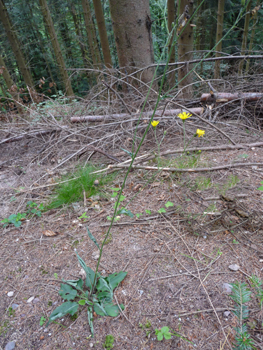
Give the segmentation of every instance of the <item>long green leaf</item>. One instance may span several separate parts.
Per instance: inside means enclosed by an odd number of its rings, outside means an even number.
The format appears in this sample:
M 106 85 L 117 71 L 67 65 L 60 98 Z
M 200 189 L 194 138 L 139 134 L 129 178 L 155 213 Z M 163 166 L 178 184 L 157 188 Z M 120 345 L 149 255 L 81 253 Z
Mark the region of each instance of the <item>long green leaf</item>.
M 94 304 L 94 310 L 96 313 L 97 314 L 101 316 L 107 316 L 107 313 L 103 306 L 104 305 L 99 304 L 101 303 L 98 303 Z
M 77 295 L 77 290 L 71 287 L 70 285 L 66 284 L 61 284 L 61 289 L 59 291 L 59 295 L 64 299 L 69 301 L 70 300 L 74 300 Z
M 122 280 L 126 277 L 127 273 L 128 272 L 121 271 L 118 273 L 114 273 L 106 277 L 106 279 L 108 283 L 112 289 L 113 290 L 117 287 Z
M 80 291 L 83 291 L 82 286 L 83 288 L 83 281 L 81 278 L 78 280 L 66 280 L 62 279 L 62 281 L 70 285 Z
M 78 308 L 78 303 L 69 301 L 64 303 L 55 309 L 51 314 L 48 321 L 47 326 L 53 321 L 66 315 L 67 314 L 73 315 L 77 312 Z
M 95 278 L 95 274 L 93 270 L 91 268 L 87 267 L 83 259 L 79 256 L 77 252 L 76 252 L 78 260 L 81 266 L 84 270 L 86 273 L 86 284 L 87 288 L 92 289 L 92 286 Z
M 106 311 L 108 316 L 115 317 L 119 315 L 120 311 L 119 307 L 118 306 L 111 303 L 112 304 L 108 304 L 104 306 L 105 310 Z M 124 305 L 122 304 L 120 304 L 121 309 L 124 310 Z
M 99 244 L 97 242 L 95 238 L 90 231 L 87 225 L 86 229 L 87 227 L 87 231 L 90 238 L 95 244 L 98 248 L 100 250 Z
M 92 307 L 88 307 L 87 313 L 88 315 L 88 320 L 91 331 L 92 337 L 94 337 L 94 333 L 93 320 L 93 311 Z

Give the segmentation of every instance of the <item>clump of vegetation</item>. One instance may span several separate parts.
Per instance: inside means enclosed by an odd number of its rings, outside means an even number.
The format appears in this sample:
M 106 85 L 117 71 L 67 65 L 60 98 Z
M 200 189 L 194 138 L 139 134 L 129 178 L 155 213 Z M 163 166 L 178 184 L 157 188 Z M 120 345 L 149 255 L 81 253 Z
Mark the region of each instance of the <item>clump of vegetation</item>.
M 114 341 L 115 339 L 113 335 L 107 335 L 105 339 L 105 344 L 104 342 L 103 347 L 107 350 L 109 350 L 113 348 Z
M 239 326 L 235 327 L 236 332 L 235 339 L 234 350 L 249 350 L 256 349 L 254 340 L 251 337 L 248 330 L 247 325 L 245 322 L 249 316 L 249 309 L 246 304 L 250 302 L 252 293 L 249 287 L 246 283 L 237 282 L 232 284 L 232 291 L 230 297 L 235 302 L 234 313 L 238 320 L 238 325 Z M 263 298 L 262 281 L 256 276 L 252 276 L 250 279 L 253 290 L 254 289 L 256 297 L 258 300 L 261 308 L 262 308 Z
M 113 175 L 104 175 L 92 174 L 98 169 L 93 166 L 89 165 L 84 167 L 79 168 L 76 172 L 70 174 L 63 177 L 62 180 L 55 189 L 55 195 L 52 201 L 46 208 L 49 209 L 57 208 L 63 205 L 72 203 L 83 199 L 83 192 L 85 192 L 86 198 L 90 197 L 97 194 L 101 192 L 101 187 L 107 183 L 111 182 L 113 178 Z
M 113 291 L 126 276 L 128 274 L 122 271 L 118 273 L 114 273 L 106 277 L 102 277 L 98 272 L 94 272 L 91 268 L 87 267 L 85 263 L 77 253 L 77 256 L 79 263 L 86 273 L 85 282 L 81 278 L 78 280 L 61 280 L 66 284 L 61 284 L 59 294 L 65 301 L 51 313 L 47 326 L 51 322 L 68 314 L 72 317 L 76 317 L 79 306 L 87 306 L 88 319 L 92 336 L 94 335 L 93 322 L 94 311 L 97 315 L 104 316 L 110 316 L 114 317 L 119 315 L 120 309 L 124 309 L 124 304 L 117 305 L 113 304 Z M 92 234 L 88 231 L 89 236 L 98 247 L 98 244 Z M 72 300 L 77 300 L 77 302 Z

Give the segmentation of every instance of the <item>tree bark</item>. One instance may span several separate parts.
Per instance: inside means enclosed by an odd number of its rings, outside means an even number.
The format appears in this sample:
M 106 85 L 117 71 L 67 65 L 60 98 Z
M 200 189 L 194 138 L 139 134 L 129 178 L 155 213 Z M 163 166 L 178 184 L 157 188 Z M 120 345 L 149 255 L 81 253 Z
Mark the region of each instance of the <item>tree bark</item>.
M 96 34 L 90 8 L 89 1 L 90 0 L 82 0 L 82 5 L 84 18 L 86 29 L 90 51 L 93 63 L 93 64 L 96 68 L 101 63 L 100 54 L 97 42 Z
M 151 26 L 152 22 L 150 16 L 149 0 L 110 0 L 110 8 L 114 34 L 117 50 L 119 65 L 126 74 L 131 72 L 136 68 L 144 68 L 152 64 L 154 61 Z M 145 69 L 140 78 L 145 82 L 149 82 L 152 80 L 154 72 L 153 68 Z
M 53 23 L 48 6 L 46 0 L 39 0 L 40 6 L 48 32 L 52 45 L 54 52 L 59 68 L 60 73 L 63 83 L 65 87 L 67 96 L 73 96 L 74 94 L 71 84 L 71 83 L 66 70 L 66 66 L 64 61 L 60 47 L 55 30 Z
M 191 61 L 193 54 L 193 29 L 191 25 L 190 18 L 193 12 L 193 0 L 180 0 L 179 12 L 180 16 L 185 15 L 186 5 L 189 8 L 188 13 L 189 18 L 186 23 L 186 24 L 181 30 L 179 34 L 178 43 L 178 61 Z M 188 74 L 191 69 L 191 65 L 186 63 L 183 67 L 179 69 L 178 74 L 178 83 L 179 89 L 182 89 L 181 94 L 182 99 L 191 99 L 193 92 L 193 88 L 191 84 L 193 80 L 192 73 Z
M 17 64 L 25 82 L 25 83 L 29 88 L 34 89 L 34 83 L 29 69 L 27 66 L 25 58 L 23 53 L 20 47 L 18 39 L 15 31 L 11 22 L 5 5 L 3 0 L 0 0 L 0 19 L 2 22 L 14 54 L 17 62 Z
M 224 12 L 224 8 L 225 0 L 218 0 L 218 6 L 217 23 L 216 42 L 217 43 L 216 48 L 216 57 L 220 57 L 221 56 L 222 46 L 222 41 L 221 41 L 223 34 L 223 28 Z M 220 77 L 220 61 L 216 61 L 215 66 L 214 77 L 215 79 L 219 79 Z
M 247 46 L 247 41 L 249 25 L 250 18 L 251 16 L 250 11 L 252 0 L 250 0 L 247 4 L 246 11 L 244 28 L 242 42 L 241 49 L 241 53 L 239 54 L 243 55 L 245 54 Z M 244 60 L 243 60 L 239 62 L 238 74 L 239 76 L 242 75 L 243 68 L 244 64 Z
M 0 56 L 0 67 L 1 73 L 4 79 L 8 89 L 8 91 L 11 95 L 13 99 L 19 113 L 19 114 L 23 114 L 23 109 L 19 103 L 20 102 L 21 104 L 21 98 L 20 100 L 18 88 L 14 82 L 8 70 L 5 65 L 5 63 L 2 56 Z
M 253 21 L 253 25 L 251 34 L 249 46 L 248 55 L 250 55 L 252 51 L 253 45 L 255 34 L 255 30 L 257 22 L 258 11 L 260 8 L 260 0 L 257 0 L 257 3 L 255 8 L 254 9 Z M 249 70 L 250 60 L 251 59 L 247 59 L 246 68 L 245 70 L 246 74 L 247 74 Z M 253 10 L 252 11 L 253 13 Z
M 176 11 L 175 0 L 167 0 L 168 28 L 168 30 L 171 36 L 170 40 L 168 46 L 168 55 L 170 54 L 169 64 L 170 63 L 174 63 L 175 61 L 175 45 L 174 43 L 175 31 L 174 29 L 176 21 Z M 171 72 L 173 73 L 169 73 L 169 87 L 170 89 L 174 86 L 175 82 L 175 71 Z M 172 30 L 173 31 L 172 36 L 171 34 Z M 170 68 L 171 71 L 174 68 Z
M 106 27 L 103 10 L 101 2 L 101 0 L 93 0 L 94 9 L 98 27 L 100 38 L 104 61 L 106 67 L 111 68 L 112 66 L 112 62 L 111 57 L 109 44 L 108 40 Z

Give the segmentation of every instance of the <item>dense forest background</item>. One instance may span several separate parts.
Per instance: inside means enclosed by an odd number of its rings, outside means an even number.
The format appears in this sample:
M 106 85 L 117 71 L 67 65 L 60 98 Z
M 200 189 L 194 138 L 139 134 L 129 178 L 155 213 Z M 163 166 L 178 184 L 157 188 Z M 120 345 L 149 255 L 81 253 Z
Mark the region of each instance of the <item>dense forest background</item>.
M 91 69 L 103 69 L 107 67 L 119 68 L 121 66 L 116 47 L 116 32 L 114 37 L 112 14 L 114 7 L 118 7 L 118 1 L 109 1 L 101 0 L 104 22 L 98 21 L 95 12 L 94 4 L 99 4 L 100 0 L 95 1 L 83 0 L 49 0 L 43 1 L 21 0 L 1 1 L 0 22 L 1 73 L 0 81 L 2 102 L 8 97 L 13 97 L 9 93 L 16 91 L 23 95 L 23 99 L 27 99 L 26 86 L 46 95 L 52 97 L 65 94 L 83 96 L 96 84 L 96 76 Z M 158 0 L 142 1 L 135 0 L 134 4 L 138 3 L 138 7 L 150 6 L 150 12 L 149 25 L 154 57 L 151 62 L 157 63 L 176 62 L 181 60 L 178 48 L 180 38 L 174 32 L 178 31 L 179 22 L 186 4 L 190 3 L 192 7 L 187 18 L 193 32 L 191 56 L 184 59 L 195 59 L 220 55 L 233 55 L 258 54 L 262 53 L 262 19 L 263 11 L 258 0 L 240 1 L 241 0 L 182 1 L 177 5 L 175 1 Z M 253 73 L 261 69 L 261 61 L 243 62 L 241 68 L 235 60 L 225 60 L 220 63 L 220 74 L 216 73 L 215 61 L 200 63 L 196 71 L 204 79 L 235 74 L 239 69 L 239 74 Z M 219 46 L 216 45 L 218 41 L 218 26 L 220 5 L 223 11 L 221 28 L 223 39 Z M 106 31 L 107 43 L 110 53 L 108 59 L 105 55 L 101 25 Z M 169 59 L 169 51 L 172 38 L 175 48 Z M 178 74 L 174 74 L 172 85 L 178 84 Z M 53 28 L 47 22 L 48 12 L 51 16 Z M 52 34 L 57 37 L 57 48 L 51 38 Z M 25 60 L 19 63 L 18 50 Z M 66 86 L 65 79 L 69 79 L 72 89 Z M 165 66 L 161 66 L 157 69 L 160 75 L 163 71 Z M 121 24 L 126 20 L 122 12 Z M 175 36 L 169 35 L 172 27 Z M 135 12 L 129 15 L 138 16 Z

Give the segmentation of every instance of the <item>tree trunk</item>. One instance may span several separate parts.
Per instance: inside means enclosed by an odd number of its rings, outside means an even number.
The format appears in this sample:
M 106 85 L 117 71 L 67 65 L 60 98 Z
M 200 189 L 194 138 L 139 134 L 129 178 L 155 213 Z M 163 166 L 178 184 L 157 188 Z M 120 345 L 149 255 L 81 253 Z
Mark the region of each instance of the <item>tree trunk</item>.
M 247 4 L 246 11 L 244 28 L 242 42 L 241 49 L 241 53 L 239 54 L 243 55 L 245 54 L 247 46 L 247 41 L 249 25 L 250 18 L 251 16 L 250 11 L 252 0 L 250 0 Z M 239 64 L 238 73 L 239 76 L 242 75 L 243 68 L 244 64 L 244 60 L 241 60 Z
M 168 56 L 170 53 L 170 56 L 169 63 L 174 63 L 175 61 L 175 42 L 174 44 L 175 29 L 174 31 L 176 20 L 176 13 L 175 0 L 167 0 L 168 28 L 168 30 L 171 36 L 170 40 L 168 46 Z M 175 71 L 174 71 L 170 73 L 169 74 L 169 87 L 170 89 L 174 86 L 175 82 Z M 173 66 L 170 70 L 174 70 Z M 173 31 L 172 36 L 171 34 L 172 30 Z
M 25 58 L 23 53 L 19 45 L 19 42 L 16 33 L 10 20 L 9 17 L 6 7 L 3 0 L 0 0 L 0 18 L 2 22 L 14 54 L 20 71 L 26 84 L 29 88 L 34 89 L 34 85 L 32 77 L 29 69 L 27 66 Z
M 110 8 L 114 34 L 117 50 L 119 65 L 127 75 L 137 68 L 144 68 L 152 64 L 154 61 L 151 26 L 152 22 L 150 16 L 149 0 L 110 0 Z M 149 82 L 152 80 L 154 72 L 153 68 L 148 68 L 150 69 L 144 70 L 140 77 L 144 82 Z
M 9 94 L 10 93 L 14 100 L 15 106 L 16 104 L 17 109 L 20 114 L 23 114 L 23 109 L 21 106 L 21 100 L 19 96 L 19 93 L 18 88 L 13 81 L 13 80 L 8 70 L 5 65 L 5 63 L 1 55 L 0 57 L 0 65 L 1 73 L 4 79 L 8 89 Z
M 259 6 L 260 0 L 257 0 L 257 3 L 255 8 L 254 8 L 253 21 L 253 25 L 250 39 L 248 55 L 250 55 L 252 51 L 254 39 L 255 34 L 255 30 L 257 22 L 258 11 L 260 8 L 260 4 Z M 249 70 L 250 59 L 247 59 L 246 67 L 245 71 L 247 75 L 248 72 Z M 253 13 L 253 10 L 252 11 Z
M 81 52 L 83 63 L 86 68 L 88 67 L 88 63 L 89 61 L 87 56 L 86 55 L 85 46 L 83 41 L 82 34 L 80 28 L 80 24 L 77 15 L 76 9 L 74 4 L 72 2 L 70 5 L 72 17 L 74 23 L 76 36 L 78 40 Z M 88 76 L 88 71 L 87 73 L 87 78 Z
M 100 38 L 102 50 L 104 58 L 104 62 L 106 67 L 111 68 L 112 66 L 112 62 L 111 57 L 109 44 L 108 40 L 107 33 L 104 16 L 101 0 L 93 0 L 94 9 L 98 27 Z
M 183 27 L 180 31 L 178 41 L 178 61 L 188 61 L 192 59 L 193 51 L 193 29 L 191 25 L 190 18 L 193 12 L 193 0 L 181 0 L 180 5 L 178 10 L 180 15 L 179 22 L 181 22 L 180 19 L 189 17 L 187 21 Z M 188 64 L 185 64 L 184 67 L 180 68 L 178 72 L 178 83 L 179 89 L 182 89 L 181 94 L 182 99 L 191 99 L 193 93 L 193 89 L 192 85 L 190 85 L 193 81 L 192 73 L 188 74 L 192 66 Z M 188 11 L 186 10 L 188 5 Z M 177 24 L 180 26 L 180 23 Z
M 101 63 L 100 54 L 95 31 L 94 24 L 92 18 L 89 2 L 89 0 L 82 0 L 82 4 L 84 19 L 87 33 L 89 46 L 93 64 L 96 67 Z
M 53 48 L 54 52 L 59 68 L 60 73 L 63 83 L 65 87 L 67 96 L 72 96 L 74 95 L 70 80 L 67 73 L 65 64 L 59 44 L 53 23 L 48 7 L 46 0 L 39 0 L 40 6 L 47 28 Z
M 221 41 L 223 34 L 223 26 L 224 12 L 224 8 L 225 0 L 218 0 L 218 6 L 217 23 L 216 42 L 217 43 L 216 48 L 216 57 L 220 57 L 221 56 L 222 46 L 222 41 Z M 220 60 L 218 61 L 216 61 L 215 66 L 214 77 L 215 79 L 219 79 L 220 77 Z

